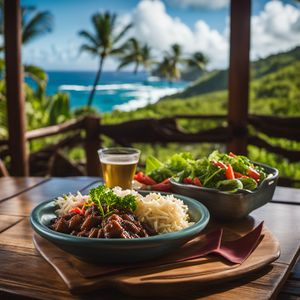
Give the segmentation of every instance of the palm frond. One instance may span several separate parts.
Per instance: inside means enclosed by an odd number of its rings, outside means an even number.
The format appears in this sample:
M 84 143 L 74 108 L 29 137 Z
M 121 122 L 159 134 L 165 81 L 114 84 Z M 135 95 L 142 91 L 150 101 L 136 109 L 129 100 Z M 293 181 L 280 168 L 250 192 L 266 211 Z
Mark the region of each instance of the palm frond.
M 182 55 L 182 47 L 178 44 L 173 44 L 171 47 L 171 55 L 175 58 L 173 59 L 179 60 Z
M 112 37 L 112 32 L 113 30 L 111 26 L 112 26 L 112 19 L 115 19 L 115 15 L 108 12 L 104 13 L 105 14 L 98 13 L 92 16 L 92 22 L 97 38 L 97 39 L 104 50 L 108 50 L 109 51 L 112 46 L 112 41 L 111 43 Z
M 82 44 L 84 45 L 81 45 L 80 50 L 80 52 L 87 52 L 92 55 L 94 56 L 100 53 L 97 52 L 97 49 L 91 45 L 86 44 Z
M 133 63 L 132 60 L 128 59 L 123 59 L 125 60 L 122 60 L 117 69 L 119 70 Z
M 110 51 L 110 54 L 114 56 L 118 56 L 117 57 L 122 55 L 124 53 L 124 49 L 121 45 L 121 47 L 115 48 Z
M 46 86 L 48 79 L 47 73 L 42 69 L 36 66 L 32 65 L 25 65 L 23 66 L 24 70 L 24 76 L 32 78 L 38 85 L 40 88 L 44 89 Z
M 187 59 L 186 60 L 187 64 L 192 67 L 195 66 L 199 68 L 201 70 L 205 69 L 205 67 L 207 64 L 209 60 L 208 59 L 202 52 L 195 52 L 192 56 Z
M 91 43 L 96 47 L 98 46 L 99 42 L 98 42 L 96 37 L 94 36 L 93 35 L 93 34 L 87 31 L 83 30 L 78 33 L 81 37 L 82 37 L 86 39 L 87 41 Z
M 116 43 L 120 41 L 128 31 L 131 27 L 132 28 L 133 25 L 131 24 L 126 25 L 119 33 L 118 33 L 114 39 L 115 44 Z
M 29 19 L 28 21 L 24 20 L 23 28 L 22 33 L 22 40 L 23 44 L 25 44 L 42 35 L 46 33 L 51 32 L 53 25 L 53 16 L 50 12 L 46 11 L 41 11 L 43 12 L 38 12 Z

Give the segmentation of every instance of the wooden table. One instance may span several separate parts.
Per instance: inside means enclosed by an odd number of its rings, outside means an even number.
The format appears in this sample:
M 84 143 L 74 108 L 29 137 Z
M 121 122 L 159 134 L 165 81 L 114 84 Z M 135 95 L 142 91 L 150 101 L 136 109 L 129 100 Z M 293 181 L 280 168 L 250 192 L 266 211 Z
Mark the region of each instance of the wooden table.
M 52 178 L 21 178 L 1 177 L 0 182 L 0 299 L 30 298 L 49 299 L 120 299 L 131 299 L 120 295 L 111 289 L 83 296 L 74 296 L 69 293 L 64 283 L 54 270 L 36 251 L 32 242 L 32 232 L 29 222 L 29 216 L 32 209 L 39 203 L 67 192 L 75 192 L 79 190 L 85 192 L 100 180 L 94 177 Z M 300 189 L 295 189 L 278 187 L 271 203 L 270 203 L 250 214 L 256 221 L 265 220 L 266 225 L 280 241 L 282 253 L 279 259 L 271 265 L 260 271 L 235 281 L 213 287 L 204 291 L 200 290 L 196 295 L 187 295 L 186 299 L 196 299 L 204 296 L 208 299 L 267 299 L 271 298 L 288 299 L 300 299 L 300 263 L 296 264 L 300 250 Z M 223 224 L 223 226 L 239 228 L 241 232 L 248 230 L 249 226 L 253 226 L 253 220 L 250 216 L 248 220 L 233 224 Z M 176 297 L 172 295 L 172 300 Z

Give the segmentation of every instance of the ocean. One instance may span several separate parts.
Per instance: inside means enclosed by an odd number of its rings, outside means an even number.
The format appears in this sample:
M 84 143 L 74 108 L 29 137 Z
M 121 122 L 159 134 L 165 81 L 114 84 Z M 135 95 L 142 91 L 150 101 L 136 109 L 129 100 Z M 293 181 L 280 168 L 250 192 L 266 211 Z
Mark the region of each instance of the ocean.
M 163 96 L 170 95 L 180 91 L 187 86 L 187 82 L 181 81 L 174 82 L 171 86 L 168 82 L 157 77 L 149 76 L 146 72 L 141 72 L 134 74 L 131 72 L 103 72 L 95 94 L 93 105 L 101 112 L 110 112 L 116 109 L 124 111 L 134 110 L 156 102 Z M 70 101 L 71 109 L 77 108 L 86 104 L 91 90 L 95 75 L 95 72 L 85 71 L 87 72 L 77 71 L 48 71 L 48 77 L 47 94 L 50 95 L 58 91 L 67 92 L 70 96 Z

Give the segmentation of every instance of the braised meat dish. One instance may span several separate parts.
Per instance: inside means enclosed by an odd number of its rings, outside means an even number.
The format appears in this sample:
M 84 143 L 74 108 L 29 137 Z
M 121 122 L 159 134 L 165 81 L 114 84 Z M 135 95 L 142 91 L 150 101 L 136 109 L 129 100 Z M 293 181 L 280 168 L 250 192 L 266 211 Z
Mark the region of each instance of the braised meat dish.
M 52 219 L 50 226 L 50 228 L 58 232 L 65 233 L 80 237 L 99 238 L 139 238 L 151 236 L 157 234 L 151 227 L 144 223 L 141 223 L 131 211 L 123 209 L 122 210 L 114 209 L 107 217 L 102 217 L 98 207 L 96 205 L 92 205 L 83 213 L 70 212 L 62 216 Z

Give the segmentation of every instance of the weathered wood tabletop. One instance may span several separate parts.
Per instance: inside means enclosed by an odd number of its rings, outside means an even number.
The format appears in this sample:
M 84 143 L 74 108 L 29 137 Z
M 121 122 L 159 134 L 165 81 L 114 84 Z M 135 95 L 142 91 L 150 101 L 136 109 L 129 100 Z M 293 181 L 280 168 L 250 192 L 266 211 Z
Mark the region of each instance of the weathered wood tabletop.
M 47 299 L 114 299 L 129 299 L 129 297 L 123 296 L 114 291 L 113 287 L 108 290 L 82 296 L 75 296 L 69 293 L 64 283 L 52 267 L 36 252 L 32 240 L 32 230 L 29 223 L 30 211 L 39 203 L 67 192 L 86 191 L 100 180 L 94 177 L 52 178 L 22 178 L 2 177 L 0 181 L 0 299 L 30 298 Z M 295 189 L 278 187 L 271 203 L 268 204 L 252 213 L 248 219 L 235 223 L 221 225 L 229 228 L 233 227 L 242 233 L 247 231 L 260 221 L 264 220 L 266 225 L 278 239 L 281 245 L 281 256 L 277 261 L 260 271 L 237 280 L 208 288 L 199 290 L 198 294 L 188 295 L 184 299 L 195 299 L 203 297 L 210 299 L 268 299 L 272 298 L 287 299 L 300 299 L 300 265 L 297 261 L 300 251 L 300 189 Z M 176 295 L 169 295 L 174 299 Z

